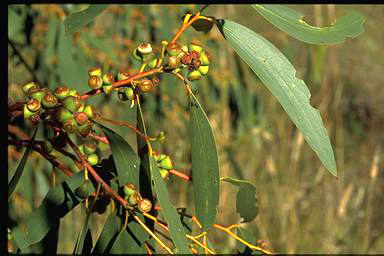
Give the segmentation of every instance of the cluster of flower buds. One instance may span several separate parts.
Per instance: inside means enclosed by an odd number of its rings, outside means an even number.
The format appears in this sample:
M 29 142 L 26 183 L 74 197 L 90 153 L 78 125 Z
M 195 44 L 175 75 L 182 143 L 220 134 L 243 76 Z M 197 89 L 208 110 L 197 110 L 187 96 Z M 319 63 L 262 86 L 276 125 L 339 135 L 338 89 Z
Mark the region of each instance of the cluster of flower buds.
M 93 143 L 87 142 L 79 146 L 79 148 L 80 152 L 86 156 L 86 161 L 91 165 L 95 165 L 99 163 L 99 157 L 97 153 L 97 146 Z
M 173 169 L 172 161 L 171 160 L 170 156 L 169 156 L 165 154 L 161 154 L 157 152 L 154 152 L 153 156 L 156 161 L 160 171 L 160 173 L 163 179 L 165 179 L 169 174 L 169 170 Z
M 107 72 L 103 74 L 101 68 L 99 67 L 93 67 L 89 69 L 88 73 L 89 77 L 88 82 L 88 86 L 92 89 L 96 90 L 102 88 L 102 89 L 106 95 L 110 95 L 112 91 L 112 85 L 115 81 L 115 77 L 112 73 L 108 72 Z
M 136 207 L 142 212 L 148 212 L 152 209 L 152 205 L 151 201 L 147 199 L 143 199 L 139 192 L 138 193 L 136 186 L 133 184 L 129 183 L 124 185 L 124 189 L 125 199 L 128 203 L 131 206 Z

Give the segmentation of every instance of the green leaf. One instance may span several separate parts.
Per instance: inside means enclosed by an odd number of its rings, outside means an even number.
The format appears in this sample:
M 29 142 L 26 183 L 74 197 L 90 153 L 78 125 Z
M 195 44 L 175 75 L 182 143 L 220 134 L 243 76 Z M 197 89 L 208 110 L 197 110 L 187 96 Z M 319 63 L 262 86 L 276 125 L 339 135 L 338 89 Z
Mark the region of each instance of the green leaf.
M 245 229 L 240 227 L 236 227 L 237 232 L 236 232 L 239 237 L 248 242 L 252 244 L 256 244 L 256 239 L 254 235 L 252 233 Z M 252 250 L 252 249 L 242 243 L 238 241 L 237 242 L 237 249 L 240 254 L 262 254 Z
M 112 247 L 119 233 L 120 227 L 120 219 L 112 213 L 108 216 L 107 220 L 99 237 L 92 252 L 92 254 L 109 254 Z
M 18 245 L 22 251 L 29 246 L 42 240 L 44 237 L 57 222 L 76 206 L 79 202 L 73 191 L 83 183 L 84 175 L 83 171 L 81 171 L 68 178 L 63 182 L 50 189 L 40 206 L 27 217 L 26 225 L 26 229 L 24 229 L 20 226 L 13 227 L 12 232 Z
M 161 176 L 156 160 L 151 156 L 149 162 L 150 160 L 151 175 L 154 186 L 161 209 L 163 215 L 165 219 L 169 226 L 169 231 L 174 243 L 176 246 L 178 253 L 185 254 L 190 254 L 188 243 L 184 229 L 180 221 L 180 217 L 175 208 L 170 201 L 168 191 L 164 181 Z
M 142 254 L 146 253 L 143 243 L 146 239 L 147 240 L 149 235 L 146 232 L 137 222 L 131 221 L 133 222 L 129 222 L 126 228 L 120 232 L 119 232 L 113 245 L 111 250 L 111 254 Z
M 39 127 L 36 127 L 32 137 L 23 155 L 10 182 L 9 181 L 8 192 L 8 202 L 9 202 L 18 184 L 23 173 L 23 171 L 29 155 L 32 149 L 33 144 L 38 128 Z
M 89 23 L 97 16 L 109 6 L 107 5 L 98 5 L 94 4 L 96 5 L 91 5 L 86 9 L 82 11 L 76 12 L 71 13 L 65 20 L 64 22 L 65 28 L 65 33 L 67 36 L 70 35 L 75 32 L 79 31 L 81 28 Z
M 196 215 L 205 230 L 215 223 L 217 211 L 217 207 L 219 200 L 219 168 L 217 151 L 214 136 L 207 116 L 194 95 L 190 95 L 190 132 L 192 167 L 192 175 Z
M 315 27 L 308 24 L 303 20 L 303 14 L 297 11 L 282 5 L 265 5 L 255 4 L 251 6 L 266 19 L 281 30 L 287 33 L 298 40 L 308 43 L 317 44 L 327 44 L 343 42 L 347 37 L 353 38 L 359 36 L 363 31 L 363 24 L 365 20 L 364 16 L 356 11 L 352 11 L 338 19 L 328 27 Z
M 223 35 L 237 53 L 251 68 L 265 85 L 278 100 L 291 119 L 302 133 L 304 138 L 317 155 L 326 168 L 334 175 L 337 175 L 335 159 L 328 135 L 322 121 L 319 111 L 312 107 L 309 102 L 310 93 L 303 80 L 300 80 L 295 77 L 296 71 L 292 65 L 281 52 L 263 37 L 251 30 L 239 24 L 229 20 L 220 20 L 217 24 Z
M 140 160 L 136 153 L 128 143 L 119 135 L 113 131 L 106 127 L 99 124 L 102 128 L 107 138 L 112 151 L 112 155 L 117 171 L 120 184 L 121 186 L 127 183 L 131 183 L 135 185 L 139 190 L 139 176 Z
M 255 186 L 251 183 L 247 181 L 234 179 L 230 177 L 224 177 L 220 180 L 231 183 L 239 188 L 236 198 L 236 209 L 237 211 L 243 219 L 242 223 L 243 222 L 249 222 L 253 220 L 257 216 L 258 212 L 258 207 L 257 203 L 256 190 Z

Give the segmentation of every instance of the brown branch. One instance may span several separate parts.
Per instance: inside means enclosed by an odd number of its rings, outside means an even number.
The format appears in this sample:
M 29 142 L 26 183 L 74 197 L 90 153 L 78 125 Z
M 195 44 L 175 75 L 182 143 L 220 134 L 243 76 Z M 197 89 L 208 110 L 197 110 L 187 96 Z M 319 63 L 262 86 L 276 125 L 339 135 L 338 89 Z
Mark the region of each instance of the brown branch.
M 98 135 L 93 133 L 89 133 L 88 136 L 89 137 L 91 138 L 99 141 L 106 144 L 110 144 L 109 143 L 106 137 Z
M 8 124 L 8 130 L 9 132 L 14 134 L 15 135 L 19 138 L 23 140 L 28 140 L 30 139 L 29 135 L 28 135 L 17 126 L 12 125 Z
M 150 137 L 144 134 L 134 126 L 127 122 L 121 121 L 112 120 L 101 116 L 102 115 L 97 115 L 99 116 L 95 119 L 102 121 L 105 121 L 118 126 L 123 126 L 127 127 L 132 130 L 137 134 L 143 138 L 143 139 L 147 141 L 151 138 Z

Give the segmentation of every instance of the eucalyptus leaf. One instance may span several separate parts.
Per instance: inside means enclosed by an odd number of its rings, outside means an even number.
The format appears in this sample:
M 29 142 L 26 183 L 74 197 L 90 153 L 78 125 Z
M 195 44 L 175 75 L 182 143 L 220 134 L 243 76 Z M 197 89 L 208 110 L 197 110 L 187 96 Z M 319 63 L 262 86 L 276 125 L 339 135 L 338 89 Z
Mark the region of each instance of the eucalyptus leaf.
M 274 4 L 267 4 L 263 5 L 259 4 L 255 4 L 251 6 L 266 19 L 281 30 L 287 33 L 298 40 L 308 43 L 317 44 L 327 44 L 343 42 L 347 37 L 354 38 L 361 34 L 363 31 L 363 24 L 365 19 L 363 15 L 356 11 L 351 11 L 338 19 L 329 26 L 327 27 L 317 27 L 307 24 L 303 19 L 303 14 L 286 6 Z
M 217 151 L 214 136 L 207 116 L 194 95 L 190 95 L 190 106 L 189 110 L 190 114 L 190 137 L 191 145 L 192 167 L 192 175 L 196 216 L 205 230 L 215 223 L 217 211 L 217 207 L 219 200 L 219 168 Z
M 91 21 L 108 7 L 108 5 L 102 4 L 103 5 L 97 4 L 92 4 L 86 9 L 78 12 L 74 12 L 69 15 L 64 21 L 65 29 L 65 33 L 67 36 L 72 34 L 78 31 L 84 26 L 91 22 Z
M 239 188 L 236 198 L 236 209 L 237 211 L 243 219 L 243 222 L 249 222 L 253 220 L 257 216 L 258 212 L 258 201 L 256 195 L 256 190 L 255 186 L 251 183 L 247 181 L 242 180 L 234 179 L 230 177 L 224 177 L 220 180 L 231 183 Z
M 245 229 L 240 227 L 236 227 L 236 232 L 239 237 L 248 242 L 251 244 L 256 244 L 256 239 L 254 235 L 249 231 Z M 260 252 L 254 251 L 250 248 L 242 243 L 238 241 L 237 242 L 237 247 L 238 253 L 243 254 L 261 254 Z
M 258 34 L 244 26 L 229 20 L 218 20 L 217 25 L 225 38 L 237 53 L 251 68 L 270 91 L 275 96 L 296 126 L 302 132 L 303 136 L 309 145 L 315 152 L 328 171 L 337 176 L 336 164 L 333 152 L 327 132 L 323 124 L 319 111 L 312 107 L 309 102 L 310 93 L 303 80 L 300 80 L 295 77 L 296 71 L 292 65 L 282 53 L 268 41 Z

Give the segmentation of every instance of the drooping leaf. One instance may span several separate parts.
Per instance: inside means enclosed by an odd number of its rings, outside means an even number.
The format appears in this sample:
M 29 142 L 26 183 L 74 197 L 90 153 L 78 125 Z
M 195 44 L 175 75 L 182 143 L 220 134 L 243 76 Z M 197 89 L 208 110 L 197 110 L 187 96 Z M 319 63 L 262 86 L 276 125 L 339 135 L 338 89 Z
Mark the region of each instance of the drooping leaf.
M 65 33 L 67 36 L 70 35 L 75 32 L 79 31 L 81 28 L 89 23 L 97 16 L 108 7 L 108 5 L 102 4 L 103 5 L 97 4 L 92 4 L 86 9 L 82 11 L 76 12 L 71 13 L 65 20 L 64 22 L 65 28 Z
M 93 246 L 92 245 L 92 237 L 89 241 L 89 237 L 91 236 L 90 231 L 90 225 L 89 221 L 90 219 L 91 211 L 87 211 L 86 216 L 85 218 L 77 239 L 74 249 L 73 254 L 75 255 L 80 253 L 81 252 L 88 254 L 90 253 Z
M 18 184 L 23 173 L 23 171 L 29 155 L 32 149 L 33 144 L 38 128 L 39 127 L 36 127 L 32 137 L 20 161 L 12 178 L 9 183 L 8 188 L 8 202 L 9 202 Z
M 309 102 L 310 93 L 303 80 L 300 80 L 295 77 L 296 71 L 292 65 L 281 52 L 263 37 L 251 30 L 235 22 L 228 20 L 220 20 L 217 24 L 223 35 L 237 53 L 251 68 L 265 85 L 277 99 L 294 123 L 302 133 L 306 141 L 315 152 L 323 164 L 333 175 L 337 175 L 336 165 L 333 152 L 327 132 L 323 124 L 319 111 L 312 107 Z
M 197 217 L 205 230 L 211 226 L 215 222 L 217 211 L 217 207 L 219 200 L 219 171 L 218 158 L 215 140 L 208 118 L 194 95 L 190 95 L 190 106 L 189 110 L 190 114 L 190 137 L 191 145 L 192 167 L 192 175 L 194 195 L 195 209 Z
M 247 181 L 234 179 L 230 177 L 224 177 L 220 180 L 231 183 L 239 188 L 238 192 L 236 196 L 236 210 L 244 220 L 241 222 L 249 222 L 253 220 L 257 216 L 258 212 L 258 207 L 257 203 L 256 190 L 255 186 L 251 183 Z
M 180 221 L 180 217 L 175 208 L 170 201 L 168 191 L 164 181 L 161 176 L 160 171 L 154 158 L 150 156 L 150 164 L 152 180 L 154 184 L 154 186 L 161 209 L 163 215 L 165 219 L 168 224 L 170 234 L 177 249 L 178 253 L 185 254 L 189 254 L 188 243 L 184 229 Z
M 135 185 L 139 190 L 139 175 L 140 159 L 130 145 L 118 134 L 106 127 L 101 125 L 110 145 L 114 162 L 117 170 L 120 185 L 123 185 L 127 183 L 131 183 Z
M 16 226 L 12 231 L 16 242 L 22 251 L 29 246 L 42 240 L 52 227 L 63 217 L 76 206 L 79 202 L 73 191 L 83 183 L 84 175 L 83 171 L 81 171 L 68 178 L 63 182 L 50 189 L 40 206 L 27 217 L 26 225 L 26 229 L 24 229 L 20 226 Z M 94 192 L 93 188 L 90 192 Z
M 94 248 L 92 252 L 92 254 L 109 254 L 112 247 L 116 239 L 119 232 L 120 226 L 120 221 L 118 217 L 114 214 L 113 213 L 108 216 L 106 223 L 105 223 L 102 231 L 99 236 Z
M 347 37 L 354 38 L 361 34 L 363 31 L 363 24 L 365 19 L 363 15 L 356 11 L 352 11 L 341 17 L 331 24 L 331 26 L 325 27 L 317 27 L 307 24 L 303 19 L 303 14 L 297 11 L 282 5 L 270 4 L 263 5 L 259 4 L 255 4 L 251 6 L 271 23 L 280 29 L 298 40 L 308 43 L 319 44 L 342 43 Z

